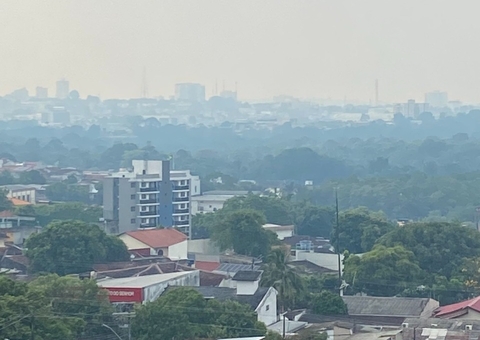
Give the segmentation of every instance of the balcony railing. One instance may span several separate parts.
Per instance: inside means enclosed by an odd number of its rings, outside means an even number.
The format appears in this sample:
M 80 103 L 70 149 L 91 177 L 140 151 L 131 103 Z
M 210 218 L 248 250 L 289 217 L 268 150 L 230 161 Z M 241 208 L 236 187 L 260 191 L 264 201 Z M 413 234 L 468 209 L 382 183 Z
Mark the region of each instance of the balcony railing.
M 173 197 L 173 201 L 176 202 L 185 202 L 189 201 L 189 197 L 188 196 L 186 197 Z
M 158 212 L 156 211 L 142 211 L 141 213 L 140 211 L 140 216 L 153 216 L 158 215 Z
M 189 213 L 189 209 L 174 209 L 174 214 L 180 214 Z
M 140 199 L 139 203 L 142 204 L 153 204 L 158 203 L 157 199 Z
M 173 190 L 188 190 L 189 188 L 189 186 L 187 185 L 174 185 L 173 188 Z
M 142 187 L 144 188 L 140 188 L 140 192 L 154 192 L 159 191 L 159 188 L 157 187 Z
M 157 224 L 155 223 L 142 223 L 141 225 L 140 223 L 140 228 L 152 228 L 157 227 Z
M 189 221 L 188 220 L 185 220 L 181 221 L 174 221 L 174 225 L 176 226 L 180 226 L 189 225 Z

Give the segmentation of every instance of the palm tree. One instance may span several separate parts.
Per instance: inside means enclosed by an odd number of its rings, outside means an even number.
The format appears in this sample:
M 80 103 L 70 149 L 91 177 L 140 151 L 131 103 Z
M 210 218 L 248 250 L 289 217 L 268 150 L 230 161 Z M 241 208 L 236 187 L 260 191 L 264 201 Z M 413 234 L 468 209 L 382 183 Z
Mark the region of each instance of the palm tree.
M 286 310 L 284 309 L 293 305 L 296 297 L 300 296 L 304 291 L 304 286 L 302 278 L 296 273 L 292 267 L 288 265 L 289 259 L 289 255 L 285 249 L 278 248 L 271 251 L 267 257 L 267 261 L 261 281 L 262 286 L 273 286 L 278 292 L 282 312 Z

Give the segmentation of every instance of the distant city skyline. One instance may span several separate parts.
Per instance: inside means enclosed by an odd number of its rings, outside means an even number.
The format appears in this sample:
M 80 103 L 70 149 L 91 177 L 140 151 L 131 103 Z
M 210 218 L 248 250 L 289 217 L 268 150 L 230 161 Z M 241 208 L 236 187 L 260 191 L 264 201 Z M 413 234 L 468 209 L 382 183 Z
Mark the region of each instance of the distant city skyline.
M 188 82 L 204 84 L 208 98 L 217 79 L 219 88 L 225 78 L 229 90 L 238 82 L 239 100 L 265 99 L 284 94 L 300 98 L 332 98 L 366 102 L 375 101 L 375 79 L 379 79 L 379 102 L 403 102 L 408 99 L 423 100 L 425 93 L 437 90 L 448 92 L 450 99 L 476 103 L 480 102 L 480 70 L 477 66 L 480 52 L 474 33 L 480 31 L 480 23 L 475 16 L 480 6 L 478 1 L 449 2 L 404 0 L 400 2 L 388 3 L 383 0 L 347 1 L 316 1 L 302 0 L 294 2 L 239 0 L 222 1 L 218 0 L 171 2 L 148 0 L 139 3 L 121 0 L 115 2 L 46 0 L 41 2 L 32 0 L 18 1 L 5 0 L 0 3 L 0 41 L 4 47 L 0 51 L 0 96 L 26 86 L 32 94 L 37 86 L 49 88 L 54 94 L 55 82 L 64 77 L 83 95 L 99 95 L 103 98 L 125 98 L 140 97 L 142 92 L 142 75 L 145 67 L 149 97 L 174 95 L 174 84 Z

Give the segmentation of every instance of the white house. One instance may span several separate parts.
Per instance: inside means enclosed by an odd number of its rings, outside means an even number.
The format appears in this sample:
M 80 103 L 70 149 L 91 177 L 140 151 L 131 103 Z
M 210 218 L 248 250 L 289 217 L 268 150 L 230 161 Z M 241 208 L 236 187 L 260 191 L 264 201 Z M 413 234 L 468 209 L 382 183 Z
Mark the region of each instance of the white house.
M 249 305 L 254 310 L 257 315 L 257 320 L 266 324 L 267 326 L 278 322 L 277 305 L 277 297 L 278 293 L 274 287 L 260 287 L 259 283 L 261 279 L 262 271 L 248 270 L 237 272 L 232 279 L 232 286 L 235 288 L 225 287 L 210 287 L 206 286 L 196 287 L 192 287 L 208 299 L 229 300 L 234 300 Z
M 263 229 L 271 231 L 274 232 L 279 240 L 283 240 L 283 239 L 288 237 L 292 237 L 294 233 L 294 225 L 280 225 L 267 223 L 263 225 Z
M 123 233 L 119 237 L 126 245 L 130 252 L 135 252 L 143 256 L 156 255 L 161 255 L 169 258 L 173 260 L 187 259 L 188 248 L 187 237 L 186 235 L 174 229 L 163 229 L 151 228 L 131 231 Z

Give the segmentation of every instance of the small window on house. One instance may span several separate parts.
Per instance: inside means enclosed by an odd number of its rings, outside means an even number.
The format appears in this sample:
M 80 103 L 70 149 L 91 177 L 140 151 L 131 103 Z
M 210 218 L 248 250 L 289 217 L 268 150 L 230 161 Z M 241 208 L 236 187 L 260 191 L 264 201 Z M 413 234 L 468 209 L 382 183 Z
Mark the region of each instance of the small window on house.
M 132 206 L 131 208 L 131 212 L 135 212 L 135 206 Z
M 136 223 L 135 219 L 131 219 L 131 224 L 135 224 Z
M 212 208 L 212 205 L 209 205 L 209 208 Z
M 133 193 L 131 196 L 132 201 L 133 200 L 135 199 L 135 195 Z
M 266 311 L 269 311 L 270 307 L 269 305 L 266 305 Z
M 27 195 L 26 197 L 26 201 L 30 202 L 30 195 Z
M 141 219 L 141 223 L 147 223 L 147 219 L 143 218 Z
M 213 208 L 213 211 L 217 211 L 217 208 Z

